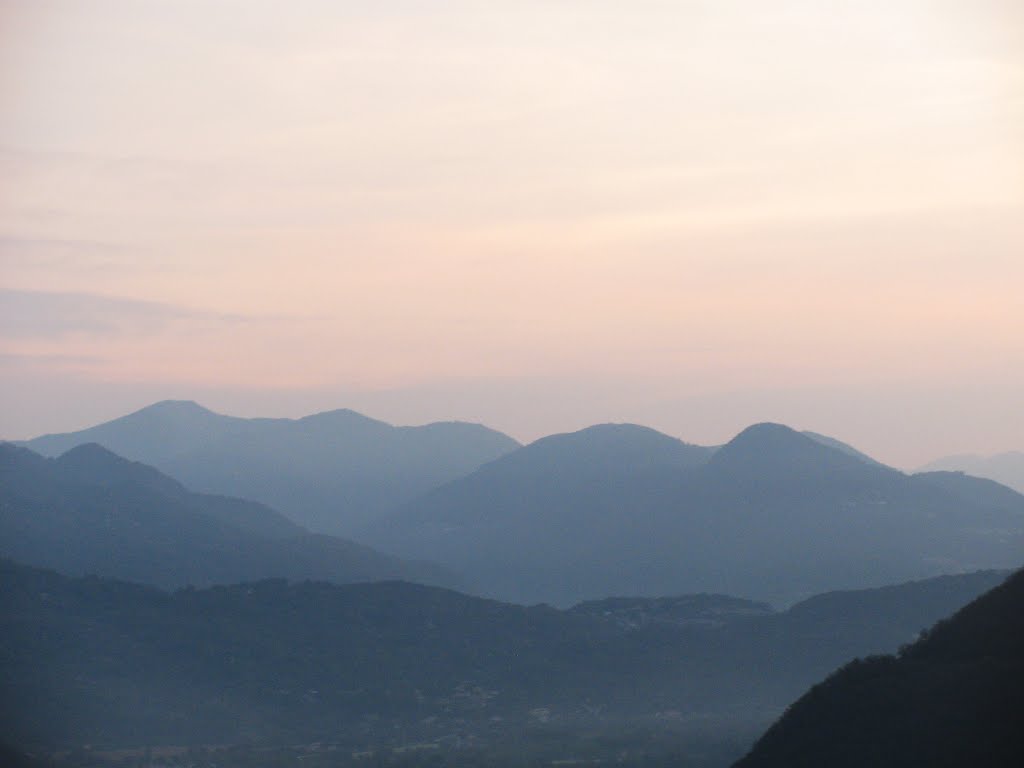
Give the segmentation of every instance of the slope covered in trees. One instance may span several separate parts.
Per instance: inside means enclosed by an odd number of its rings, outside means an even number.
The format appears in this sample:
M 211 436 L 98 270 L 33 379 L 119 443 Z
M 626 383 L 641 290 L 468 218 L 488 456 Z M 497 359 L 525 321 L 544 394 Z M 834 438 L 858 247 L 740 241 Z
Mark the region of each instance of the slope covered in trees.
M 736 764 L 736 768 L 887 767 L 949 768 L 967 766 L 1010 768 L 1024 763 L 1024 571 L 1019 571 L 905 648 L 896 656 L 879 656 L 853 661 L 807 692 L 760 739 L 750 754 Z
M 454 736 L 486 745 L 547 728 L 563 733 L 562 744 L 577 744 L 588 733 L 645 729 L 663 737 L 684 731 L 693 739 L 747 739 L 813 680 L 856 655 L 892 650 L 922 627 L 1000 580 L 999 574 L 985 573 L 894 587 L 892 592 L 835 594 L 810 611 L 769 612 L 762 606 L 714 596 L 628 603 L 630 616 L 641 611 L 670 620 L 626 623 L 591 606 L 567 612 L 545 606 L 521 607 L 403 582 L 343 585 L 274 580 L 174 592 L 93 577 L 76 579 L 3 561 L 0 568 L 0 738 L 14 744 L 65 747 L 86 744 L 125 746 L 243 743 L 286 744 L 328 740 L 357 746 L 372 741 L 396 745 L 425 742 L 451 746 Z M 846 605 L 860 605 L 864 618 L 851 621 Z

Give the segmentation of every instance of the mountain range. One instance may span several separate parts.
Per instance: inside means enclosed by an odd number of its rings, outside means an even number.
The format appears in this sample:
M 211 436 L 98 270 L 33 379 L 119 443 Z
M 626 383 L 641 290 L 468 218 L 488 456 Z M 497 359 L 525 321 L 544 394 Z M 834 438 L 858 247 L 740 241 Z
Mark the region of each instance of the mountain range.
M 985 567 L 1016 567 L 1024 558 L 1024 496 L 996 483 L 954 473 L 903 474 L 830 439 L 804 434 L 774 423 L 750 426 L 720 449 L 689 445 L 646 428 L 629 425 L 601 425 L 536 441 L 414 500 L 356 533 L 357 539 L 396 556 L 430 559 L 463 574 L 479 593 L 519 602 L 545 601 L 559 606 L 619 593 L 651 596 L 687 592 L 724 592 L 776 603 L 789 603 L 823 590 L 871 586 Z
M 243 751 L 206 760 L 227 766 L 247 765 L 267 745 L 329 742 L 353 766 L 368 755 L 392 765 L 425 765 L 422 749 L 482 764 L 593 760 L 723 766 L 739 757 L 790 701 L 841 665 L 766 733 L 743 765 L 882 765 L 867 750 L 887 749 L 905 764 L 1006 764 L 1002 753 L 963 745 L 1008 744 L 1008 712 L 1020 712 L 1020 575 L 931 632 L 922 630 L 1004 580 L 1005 571 L 1024 562 L 1024 496 L 996 482 L 948 470 L 905 475 L 828 436 L 772 424 L 753 425 L 722 446 L 697 446 L 634 424 L 604 424 L 522 445 L 483 427 L 458 423 L 399 429 L 345 410 L 294 420 L 221 417 L 192 403 L 166 402 L 83 432 L 28 441 L 51 457 L 8 443 L 0 444 L 0 559 L 0 619 L 0 744 L 36 745 L 47 750 L 91 744 L 249 744 Z M 351 531 L 359 542 L 309 530 L 309 523 Z M 268 766 L 297 757 L 260 753 Z
M 424 563 L 402 561 L 359 544 L 323 534 L 313 534 L 264 505 L 235 498 L 191 492 L 176 481 L 141 463 L 128 461 L 93 443 L 79 446 L 52 460 L 11 444 L 0 444 L 0 555 L 73 575 L 96 574 L 168 587 L 236 582 L 274 576 L 301 579 L 313 578 L 341 582 L 405 579 L 449 586 L 459 583 L 452 573 Z
M 774 424 L 754 424 L 723 446 L 697 446 L 637 425 L 608 423 L 522 445 L 482 426 L 454 423 L 398 428 L 343 409 L 301 419 L 243 419 L 215 414 L 191 402 L 168 401 L 81 432 L 40 437 L 25 444 L 50 455 L 93 438 L 110 450 L 150 464 L 197 491 L 237 495 L 278 509 L 275 526 L 300 525 L 308 543 L 308 530 L 346 530 L 349 538 L 399 559 L 436 563 L 459 577 L 460 586 L 477 594 L 523 603 L 546 602 L 560 606 L 617 595 L 655 596 L 699 592 L 723 592 L 783 605 L 829 589 L 866 587 L 972 569 L 1016 567 L 1024 558 L 1024 496 L 994 482 L 950 472 L 904 474 L 831 437 Z M 59 560 L 33 557 L 29 562 L 59 567 Z M 146 580 L 141 571 L 104 573 Z M 241 578 L 270 575 L 249 570 Z M 427 581 L 453 584 L 435 574 Z M 304 576 L 335 577 L 321 570 Z
M 520 447 L 511 437 L 479 425 L 459 422 L 436 423 L 414 427 L 396 427 L 343 408 L 298 419 L 235 417 L 217 414 L 191 401 L 163 401 L 117 419 L 77 432 L 47 435 L 20 443 L 40 454 L 54 458 L 81 444 L 96 443 L 123 457 L 148 464 L 197 491 L 241 497 L 269 505 L 314 532 L 345 535 L 385 511 Z

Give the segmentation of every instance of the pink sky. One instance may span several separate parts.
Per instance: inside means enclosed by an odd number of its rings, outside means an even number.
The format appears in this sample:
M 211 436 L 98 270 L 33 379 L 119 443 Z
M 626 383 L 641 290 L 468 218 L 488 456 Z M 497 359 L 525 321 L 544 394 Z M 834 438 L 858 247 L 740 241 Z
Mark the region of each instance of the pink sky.
M 638 421 L 694 442 L 718 443 L 753 421 L 773 420 L 832 434 L 898 466 L 913 466 L 941 454 L 1024 448 L 1024 6 L 1013 0 L 749 1 L 612 3 L 596 0 L 437 3 L 214 0 L 1 0 L 0 5 L 0 321 L 0 435 L 15 438 L 88 425 L 166 397 L 187 398 L 239 415 L 294 415 L 347 406 L 393 422 L 477 419 L 525 440 L 602 421 Z

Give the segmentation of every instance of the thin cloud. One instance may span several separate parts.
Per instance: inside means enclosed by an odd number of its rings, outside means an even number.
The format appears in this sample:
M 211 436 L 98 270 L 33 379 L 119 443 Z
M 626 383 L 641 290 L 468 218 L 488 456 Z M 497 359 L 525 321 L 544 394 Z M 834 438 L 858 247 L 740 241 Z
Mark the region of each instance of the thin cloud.
M 120 244 L 93 240 L 10 236 L 0 234 L 0 261 L 7 269 L 68 270 L 91 273 L 123 270 L 131 264 L 132 251 Z
M 17 369 L 21 370 L 60 369 L 71 367 L 93 366 L 104 362 L 104 358 L 93 355 L 53 354 L 40 354 L 5 352 L 0 352 L 0 369 L 8 370 Z
M 58 339 L 77 334 L 100 336 L 147 335 L 184 324 L 205 326 L 253 322 L 260 318 L 191 309 L 164 303 L 112 297 L 90 293 L 83 293 L 10 290 L 0 290 L 0 321 L 3 337 L 10 339 Z

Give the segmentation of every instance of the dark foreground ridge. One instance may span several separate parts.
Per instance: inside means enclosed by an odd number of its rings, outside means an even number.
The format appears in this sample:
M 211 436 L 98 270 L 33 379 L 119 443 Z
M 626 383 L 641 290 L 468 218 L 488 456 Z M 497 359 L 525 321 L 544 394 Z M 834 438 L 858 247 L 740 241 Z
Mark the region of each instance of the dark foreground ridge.
M 980 597 L 895 656 L 878 656 L 851 662 L 801 697 L 734 768 L 812 768 L 897 767 L 936 768 L 976 766 L 1011 768 L 1024 763 L 1024 573 L 1020 570 L 1003 584 Z

